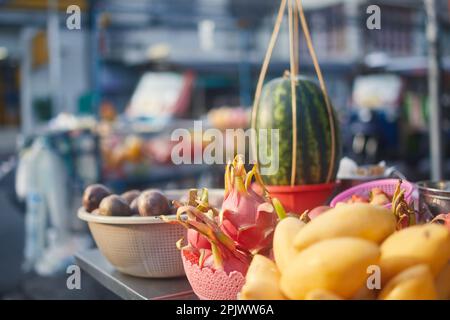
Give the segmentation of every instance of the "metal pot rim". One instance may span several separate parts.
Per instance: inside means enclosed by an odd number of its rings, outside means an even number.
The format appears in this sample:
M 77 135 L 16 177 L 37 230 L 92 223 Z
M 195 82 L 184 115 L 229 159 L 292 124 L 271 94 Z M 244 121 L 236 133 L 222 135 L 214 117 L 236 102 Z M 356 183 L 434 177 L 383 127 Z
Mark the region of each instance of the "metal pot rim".
M 450 189 L 445 190 L 441 189 L 434 188 L 425 186 L 425 184 L 430 183 L 437 184 L 442 183 L 450 186 L 450 181 L 446 180 L 437 181 L 425 180 L 424 181 L 420 181 L 416 183 L 417 187 L 418 187 L 419 191 L 428 191 L 440 193 L 442 194 L 443 193 L 448 194 L 450 197 Z

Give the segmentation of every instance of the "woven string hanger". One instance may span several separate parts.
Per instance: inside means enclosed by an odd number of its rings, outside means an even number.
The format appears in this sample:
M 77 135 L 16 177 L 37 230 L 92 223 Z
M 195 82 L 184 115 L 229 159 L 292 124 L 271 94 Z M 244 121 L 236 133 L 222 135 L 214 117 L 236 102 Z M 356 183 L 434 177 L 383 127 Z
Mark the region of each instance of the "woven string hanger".
M 328 112 L 328 119 L 331 131 L 331 164 L 328 171 L 326 182 L 331 182 L 332 177 L 334 170 L 336 155 L 336 143 L 335 124 L 332 115 L 332 107 L 327 90 L 312 41 L 309 29 L 304 12 L 301 0 L 281 0 L 277 16 L 266 53 L 263 61 L 256 88 L 252 116 L 252 127 L 255 128 L 257 110 L 259 106 L 260 99 L 264 82 L 279 32 L 285 13 L 287 6 L 288 16 L 289 38 L 290 74 L 292 106 L 292 133 L 293 137 L 292 152 L 291 186 L 295 185 L 297 157 L 297 109 L 295 83 L 299 68 L 299 19 L 306 42 L 320 86 L 325 98 L 325 101 Z M 253 154 L 257 157 L 256 146 Z

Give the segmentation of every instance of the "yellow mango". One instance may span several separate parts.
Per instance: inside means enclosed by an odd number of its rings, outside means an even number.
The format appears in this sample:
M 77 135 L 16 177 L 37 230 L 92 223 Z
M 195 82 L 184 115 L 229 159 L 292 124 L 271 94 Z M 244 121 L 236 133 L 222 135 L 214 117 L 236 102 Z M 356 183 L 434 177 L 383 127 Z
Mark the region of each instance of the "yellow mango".
M 379 248 L 375 243 L 357 238 L 345 237 L 325 240 L 312 245 L 296 255 L 287 269 L 283 271 L 281 278 L 281 289 L 284 295 L 291 299 L 304 299 L 309 292 L 318 289 L 326 290 L 332 292 L 345 299 L 351 298 L 365 283 L 368 277 L 367 268 L 371 265 L 378 265 L 380 254 Z
M 321 289 L 317 289 L 310 292 L 308 292 L 305 298 L 305 300 L 342 300 L 342 298 L 341 298 L 335 294 L 329 291 Z
M 389 281 L 380 294 L 378 299 L 387 300 L 433 300 L 437 298 L 437 294 L 434 282 L 433 276 L 428 265 L 424 264 L 420 264 L 409 268 L 403 271 Z
M 297 251 L 293 246 L 294 238 L 297 234 L 305 225 L 305 223 L 295 217 L 286 217 L 277 224 L 274 234 L 273 243 L 273 251 L 276 264 L 281 273 L 285 270 L 294 256 L 296 255 Z
M 356 292 L 356 293 L 353 297 L 352 295 L 352 300 L 375 300 L 377 296 L 378 290 L 373 289 L 369 289 L 366 283 Z
M 327 239 L 341 237 L 355 237 L 364 239 L 378 243 L 380 243 L 396 230 L 396 220 L 391 211 L 383 207 L 360 203 L 354 203 L 340 206 L 327 211 L 310 222 L 298 233 L 294 240 L 294 245 L 297 250 L 302 250 L 315 243 Z
M 436 289 L 438 294 L 438 298 L 442 300 L 450 300 L 450 261 L 439 274 L 436 279 L 435 282 Z
M 443 268 L 447 263 L 450 257 L 450 233 L 446 227 L 436 224 L 427 224 L 425 225 L 415 226 L 404 229 L 393 234 L 381 244 L 381 258 L 380 262 L 382 281 L 384 283 L 402 271 L 412 266 L 423 263 L 428 265 L 433 275 L 436 276 Z
M 246 281 L 240 293 L 239 298 L 242 300 L 281 300 L 285 299 L 281 292 L 279 285 L 280 281 L 280 274 L 274 262 L 271 260 L 261 255 L 255 255 L 253 258 L 246 275 Z

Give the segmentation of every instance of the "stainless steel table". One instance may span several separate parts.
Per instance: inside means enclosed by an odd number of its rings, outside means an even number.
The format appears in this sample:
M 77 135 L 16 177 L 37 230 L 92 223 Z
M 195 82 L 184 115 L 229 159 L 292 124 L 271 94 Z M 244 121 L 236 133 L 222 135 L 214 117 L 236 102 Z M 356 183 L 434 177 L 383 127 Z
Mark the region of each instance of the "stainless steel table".
M 132 300 L 190 300 L 197 299 L 190 286 L 187 279 L 184 277 L 165 279 L 153 279 L 133 277 L 118 272 L 103 256 L 98 249 L 86 250 L 75 255 L 78 266 L 104 286 L 123 299 Z

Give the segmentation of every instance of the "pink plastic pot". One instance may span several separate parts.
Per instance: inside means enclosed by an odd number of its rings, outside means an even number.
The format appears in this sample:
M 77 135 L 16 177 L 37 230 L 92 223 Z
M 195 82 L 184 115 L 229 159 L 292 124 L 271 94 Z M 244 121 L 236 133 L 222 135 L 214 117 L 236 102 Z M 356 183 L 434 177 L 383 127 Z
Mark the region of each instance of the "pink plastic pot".
M 189 282 L 195 294 L 202 300 L 236 300 L 238 294 L 242 288 L 245 282 L 245 276 L 240 273 L 241 272 L 234 271 L 228 274 L 223 271 L 218 270 L 214 270 L 208 267 L 200 268 L 198 264 L 193 262 L 186 258 L 182 251 L 181 253 L 185 272 Z
M 381 179 L 358 185 L 347 190 L 339 194 L 331 201 L 330 206 L 335 207 L 338 202 L 345 202 L 350 199 L 353 195 L 357 195 L 367 197 L 370 191 L 375 188 L 379 188 L 391 197 L 394 193 L 399 180 L 397 179 Z M 402 180 L 401 188 L 405 190 L 405 199 L 407 202 L 411 202 L 414 189 L 414 185 L 407 181 Z M 387 208 L 391 208 L 391 203 L 384 206 Z

